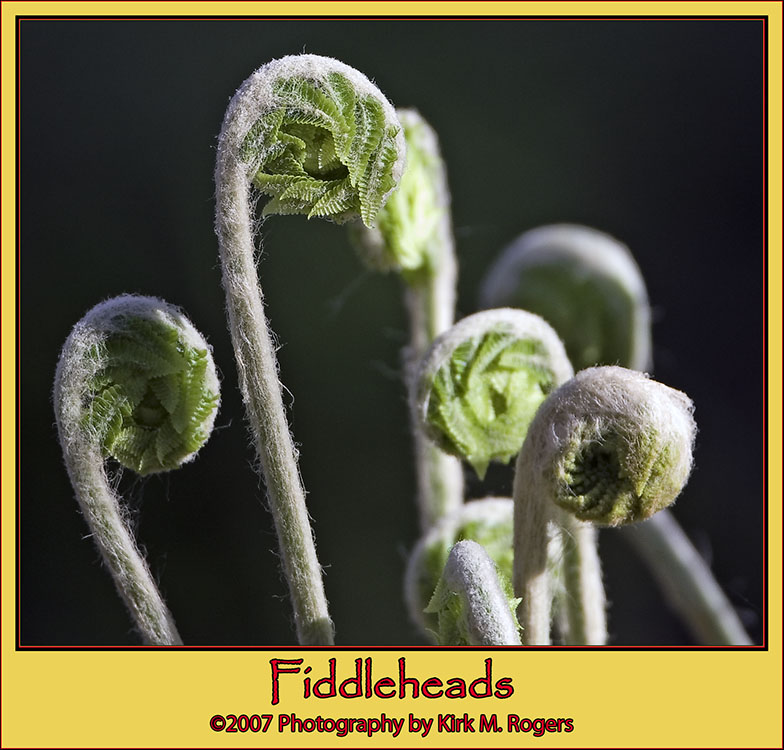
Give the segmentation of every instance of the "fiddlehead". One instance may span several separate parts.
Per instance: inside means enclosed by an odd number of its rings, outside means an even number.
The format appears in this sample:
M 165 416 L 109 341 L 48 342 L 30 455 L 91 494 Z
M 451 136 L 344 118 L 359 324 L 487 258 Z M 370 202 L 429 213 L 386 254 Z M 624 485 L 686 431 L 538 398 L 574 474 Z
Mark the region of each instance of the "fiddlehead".
M 473 540 L 481 545 L 497 566 L 499 579 L 506 580 L 511 594 L 513 516 L 512 500 L 508 498 L 485 498 L 463 504 L 432 527 L 417 543 L 409 556 L 405 581 L 405 597 L 410 616 L 424 634 L 432 638 L 438 631 L 438 620 L 434 613 L 425 612 L 447 561 L 450 549 L 460 540 Z
M 541 227 L 524 233 L 505 250 L 491 268 L 481 286 L 480 303 L 489 307 L 506 304 L 523 307 L 543 316 L 559 333 L 577 370 L 588 366 L 616 364 L 636 370 L 651 371 L 651 314 L 645 284 L 639 269 L 627 248 L 612 237 L 587 227 L 566 224 Z M 670 511 L 666 510 L 644 523 L 623 531 L 651 570 L 665 596 L 676 610 L 680 612 L 703 643 L 746 644 L 749 639 L 729 601 Z M 564 566 L 571 567 L 568 559 L 575 550 L 567 543 Z M 571 596 L 568 607 L 576 600 Z
M 524 233 L 504 250 L 488 272 L 480 290 L 480 306 L 489 308 L 503 305 L 522 308 L 540 315 L 552 325 L 563 342 L 572 364 L 579 370 L 599 364 L 616 364 L 643 372 L 651 367 L 650 307 L 642 275 L 628 248 L 607 234 L 585 226 L 562 224 L 540 227 Z
M 695 428 L 690 400 L 683 394 L 647 378 L 644 374 L 618 367 L 597 367 L 582 371 L 547 397 L 537 412 L 517 460 L 514 491 L 515 509 L 515 543 L 514 582 L 516 594 L 522 598 L 520 617 L 527 643 L 548 643 L 551 593 L 548 577 L 548 524 L 554 521 L 575 536 L 594 536 L 595 530 L 589 525 L 568 520 L 572 517 L 599 525 L 615 525 L 642 520 L 670 504 L 684 486 L 690 472 Z M 588 618 L 597 624 L 580 624 L 585 643 L 603 643 L 605 636 L 603 618 L 603 597 L 595 548 L 588 539 L 583 551 L 589 555 L 589 570 L 567 569 L 565 575 L 586 579 L 570 588 L 582 592 L 575 620 Z
M 206 343 L 185 317 L 172 308 L 166 309 L 155 301 L 131 297 L 113 299 L 108 305 L 98 307 L 80 324 L 86 328 L 92 326 L 103 334 L 86 355 L 91 361 L 88 369 L 97 368 L 92 376 L 83 381 L 85 409 L 83 427 L 98 439 L 104 453 L 141 475 L 171 470 L 192 459 L 209 436 L 219 400 L 219 391 L 216 371 Z
M 210 435 L 219 402 L 219 384 L 208 344 L 181 312 L 159 299 L 127 295 L 98 304 L 75 327 L 66 342 L 58 364 L 54 389 L 55 414 L 66 466 L 78 500 L 103 557 L 147 644 L 174 644 L 180 642 L 174 623 L 124 522 L 120 502 L 109 485 L 103 460 L 110 457 L 142 475 L 173 469 L 192 459 Z
M 691 471 L 693 443 L 696 431 L 692 403 L 685 394 L 656 382 L 641 373 L 616 367 L 599 367 L 582 371 L 556 391 L 543 405 L 531 429 L 526 447 L 526 462 L 536 467 L 529 478 L 559 505 L 579 519 L 600 525 L 615 526 L 644 520 L 672 503 L 681 491 Z
M 359 218 L 370 227 L 389 193 L 396 187 L 403 170 L 405 149 L 403 135 L 393 108 L 380 92 L 362 73 L 334 59 L 312 55 L 296 55 L 270 62 L 251 75 L 237 92 L 229 107 L 220 141 L 232 144 L 232 159 L 244 165 L 247 176 L 261 194 L 272 197 L 264 206 L 262 214 L 298 214 L 327 218 L 340 223 Z
M 469 461 L 481 479 L 491 460 L 507 462 L 519 451 L 534 413 L 547 394 L 571 375 L 571 368 L 561 343 L 551 327 L 537 316 L 520 310 L 498 309 L 475 314 L 464 319 L 436 340 L 423 361 L 418 378 L 419 386 L 414 407 L 427 434 L 445 451 Z
M 500 580 L 495 564 L 480 544 L 470 540 L 459 541 L 452 547 L 442 574 L 426 612 L 438 616 L 439 645 L 448 646 L 473 646 L 520 645 L 519 627 L 513 613 L 520 601 L 510 596 L 509 587 Z
M 341 222 L 357 216 L 370 223 L 403 172 L 405 143 L 392 106 L 364 75 L 333 59 L 310 55 L 285 57 L 263 66 L 246 80 L 229 103 L 219 138 L 216 168 L 216 231 L 219 242 L 228 316 L 242 392 L 254 436 L 279 541 L 284 572 L 289 584 L 298 638 L 304 644 L 332 644 L 334 637 L 293 443 L 283 404 L 276 357 L 256 275 L 252 187 L 273 198 L 265 207 L 265 213 L 301 213 Z

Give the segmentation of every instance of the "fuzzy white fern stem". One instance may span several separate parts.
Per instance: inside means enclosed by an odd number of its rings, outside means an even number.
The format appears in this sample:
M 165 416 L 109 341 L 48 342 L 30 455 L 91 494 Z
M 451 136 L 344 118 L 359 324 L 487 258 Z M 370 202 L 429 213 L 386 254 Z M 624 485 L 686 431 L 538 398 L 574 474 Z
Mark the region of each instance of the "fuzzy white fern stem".
M 397 184 L 405 164 L 405 142 L 393 107 L 363 74 L 334 59 L 313 55 L 294 55 L 269 62 L 250 76 L 242 85 L 229 104 L 219 138 L 216 169 L 216 231 L 219 241 L 228 316 L 240 382 L 265 481 L 279 542 L 284 573 L 288 581 L 299 643 L 311 645 L 331 645 L 334 638 L 295 450 L 285 414 L 273 342 L 265 315 L 255 262 L 252 186 L 272 199 L 264 205 L 263 214 L 302 214 L 344 222 L 360 218 L 369 226 Z
M 120 511 L 120 499 L 110 486 L 100 453 L 90 444 L 79 445 L 69 441 L 64 453 L 67 470 L 82 512 L 90 528 L 92 537 L 106 566 L 111 574 L 118 592 L 125 603 L 145 644 L 161 646 L 183 644 L 173 619 Z
M 216 178 L 217 222 L 228 316 L 240 383 L 267 488 L 271 510 L 278 535 L 284 572 L 290 588 L 298 637 L 301 644 L 329 645 L 334 642 L 333 629 L 305 502 L 305 494 L 298 469 L 295 450 L 284 409 L 274 347 L 264 311 L 261 289 L 256 280 L 255 250 L 252 231 L 254 225 L 249 180 L 245 166 L 236 162 L 234 144 L 221 137 Z
M 668 510 L 664 510 L 643 523 L 622 529 L 623 536 L 633 544 L 643 559 L 673 608 L 680 614 L 698 640 L 705 645 L 722 645 L 741 646 L 752 645 L 752 641 L 727 597 L 719 586 L 705 561 L 695 548 L 672 514 Z
M 531 492 L 526 479 L 536 467 L 529 467 L 525 450 L 518 453 L 513 491 L 514 507 L 514 524 L 513 541 L 514 551 L 513 580 L 514 592 L 521 600 L 517 613 L 522 630 L 522 640 L 525 645 L 551 645 L 551 632 L 552 603 L 555 593 L 555 567 L 552 563 L 562 558 L 562 535 L 553 511 L 545 498 Z
M 420 362 L 435 339 L 454 324 L 455 294 L 457 270 L 451 228 L 446 226 L 439 233 L 440 241 L 437 254 L 439 269 L 418 282 L 407 285 L 405 295 L 411 339 L 407 355 L 407 378 L 412 396 L 417 386 L 416 373 Z M 421 530 L 426 531 L 441 519 L 456 511 L 463 502 L 463 472 L 460 460 L 443 452 L 427 439 L 416 419 L 413 419 L 413 431 Z M 447 212 L 443 221 L 449 225 L 449 216 Z
M 601 563 L 598 550 L 598 530 L 589 524 L 578 521 L 568 513 L 558 510 L 563 539 L 562 573 L 564 580 L 563 600 L 565 609 L 566 625 L 564 636 L 566 643 L 572 645 L 604 645 L 607 640 L 606 598 L 602 578 Z

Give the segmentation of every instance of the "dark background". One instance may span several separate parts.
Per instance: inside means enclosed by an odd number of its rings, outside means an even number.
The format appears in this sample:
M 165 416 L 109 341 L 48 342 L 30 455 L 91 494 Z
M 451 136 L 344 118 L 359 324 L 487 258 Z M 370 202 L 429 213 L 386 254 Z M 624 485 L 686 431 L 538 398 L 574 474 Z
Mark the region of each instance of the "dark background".
M 247 435 L 227 329 L 213 226 L 213 170 L 216 138 L 229 97 L 246 76 L 271 58 L 304 51 L 337 57 L 372 77 L 397 106 L 416 106 L 438 132 L 449 171 L 460 266 L 459 315 L 474 312 L 479 281 L 496 254 L 518 233 L 546 222 L 580 222 L 605 230 L 630 245 L 646 278 L 654 311 L 655 376 L 694 398 L 699 431 L 695 471 L 674 512 L 715 571 L 757 642 L 761 641 L 763 609 L 763 24 L 752 20 L 326 20 L 158 21 L 28 20 L 20 26 L 20 407 L 20 641 L 22 645 L 118 645 L 139 643 L 77 510 L 57 446 L 50 392 L 58 353 L 72 325 L 97 301 L 125 292 L 157 295 L 183 307 L 212 345 L 223 380 L 223 401 L 215 432 L 197 461 L 170 475 L 138 480 L 126 471 L 121 489 L 137 513 L 138 535 L 187 645 L 293 645 L 294 638 L 270 520 Z M 273 217 L 264 224 L 264 252 L 260 269 L 289 404 L 339 645 L 421 645 L 402 605 L 401 582 L 407 553 L 417 538 L 411 451 L 399 355 L 407 333 L 398 278 L 365 272 L 354 256 L 342 227 L 300 217 Z M 690 635 L 668 609 L 632 550 L 616 533 L 601 534 L 613 644 L 691 644 Z M 470 496 L 511 492 L 511 469 L 497 468 L 484 485 L 469 479 Z

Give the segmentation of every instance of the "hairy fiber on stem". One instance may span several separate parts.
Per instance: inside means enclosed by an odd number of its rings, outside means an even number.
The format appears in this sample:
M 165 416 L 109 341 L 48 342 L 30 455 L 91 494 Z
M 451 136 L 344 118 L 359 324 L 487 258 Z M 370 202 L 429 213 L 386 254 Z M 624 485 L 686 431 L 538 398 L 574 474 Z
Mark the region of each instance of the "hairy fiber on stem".
M 299 643 L 329 646 L 334 638 L 295 451 L 284 408 L 275 351 L 263 307 L 263 299 L 256 272 L 254 239 L 253 190 L 273 198 L 264 206 L 264 214 L 304 214 L 341 222 L 357 218 L 369 225 L 404 171 L 405 142 L 392 105 L 364 75 L 337 60 L 313 55 L 297 55 L 273 61 L 261 67 L 245 81 L 230 102 L 219 137 L 216 170 L 216 231 L 219 241 L 227 311 L 242 392 L 256 444 L 280 546 L 283 569 L 289 585 Z

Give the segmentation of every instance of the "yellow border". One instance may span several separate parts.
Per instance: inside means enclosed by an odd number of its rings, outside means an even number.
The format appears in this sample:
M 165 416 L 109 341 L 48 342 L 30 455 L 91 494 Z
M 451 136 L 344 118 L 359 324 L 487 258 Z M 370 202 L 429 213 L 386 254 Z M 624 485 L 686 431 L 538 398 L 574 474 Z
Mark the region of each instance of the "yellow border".
M 124 16 L 348 16 L 356 15 L 371 16 L 532 16 L 706 16 L 723 15 L 756 16 L 768 15 L 776 17 L 777 2 L 700 2 L 627 2 L 623 0 L 604 2 L 487 2 L 440 0 L 425 2 L 406 0 L 387 2 L 369 2 L 365 0 L 270 2 L 81 2 L 29 2 L 11 0 L 3 4 L 5 17 L 20 15 L 44 16 L 81 15 Z
M 511 747 L 539 743 L 554 747 L 623 747 L 636 735 L 646 747 L 780 747 L 782 723 L 781 560 L 782 496 L 781 473 L 782 439 L 782 217 L 782 9 L 779 3 L 271 3 L 45 3 L 7 2 L 2 5 L 2 559 L 2 747 L 256 747 L 260 746 L 343 747 L 394 746 Z M 379 699 L 305 701 L 301 697 L 302 675 L 287 675 L 281 684 L 282 698 L 278 707 L 270 704 L 270 659 L 304 658 L 315 678 L 327 675 L 329 652 L 195 652 L 174 654 L 154 652 L 14 652 L 15 624 L 15 200 L 15 15 L 99 14 L 110 15 L 337 15 L 341 14 L 392 15 L 448 14 L 453 15 L 711 15 L 769 15 L 770 168 L 769 173 L 769 425 L 770 505 L 769 587 L 770 643 L 768 652 L 493 652 L 493 680 L 510 677 L 516 691 L 511 698 L 406 700 Z M 228 734 L 209 731 L 208 718 L 216 713 L 291 714 L 307 717 L 403 717 L 407 727 L 397 739 L 385 733 L 371 739 L 358 732 L 340 739 L 334 734 Z M 355 659 L 371 655 L 376 676 L 397 674 L 399 657 L 405 657 L 410 676 L 464 679 L 469 683 L 483 674 L 487 653 L 403 652 L 337 652 L 339 680 L 351 676 Z M 419 719 L 466 712 L 468 718 L 497 713 L 500 725 L 507 729 L 507 716 L 572 718 L 576 730 L 534 738 L 532 734 L 486 733 L 431 734 L 423 739 L 407 731 L 409 714 Z M 80 677 L 84 675 L 123 674 L 123 681 L 91 686 Z M 579 676 L 599 676 L 606 690 L 588 689 Z M 634 694 L 627 676 L 646 686 L 645 695 Z

